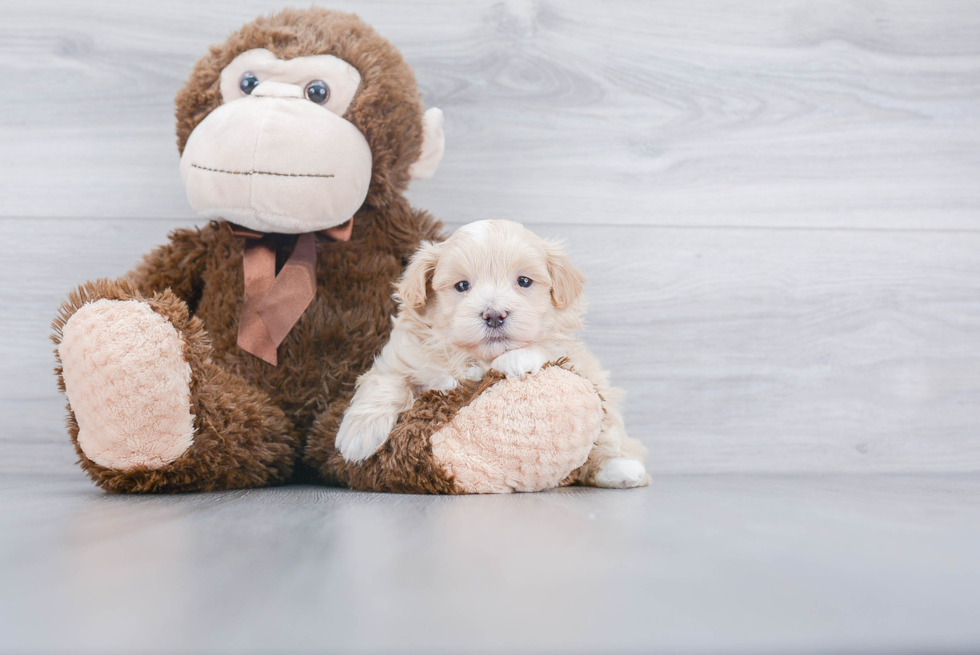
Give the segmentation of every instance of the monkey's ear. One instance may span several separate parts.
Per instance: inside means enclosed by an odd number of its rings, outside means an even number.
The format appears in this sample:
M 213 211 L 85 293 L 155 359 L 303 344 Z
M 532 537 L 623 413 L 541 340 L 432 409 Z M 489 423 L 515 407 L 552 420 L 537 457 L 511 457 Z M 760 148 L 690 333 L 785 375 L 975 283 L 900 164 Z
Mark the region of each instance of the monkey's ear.
M 574 303 L 582 294 L 584 285 L 587 281 L 583 274 L 576 268 L 560 243 L 548 241 L 544 246 L 547 257 L 547 264 L 548 272 L 552 282 L 551 294 L 553 303 L 558 309 L 566 309 Z
M 409 167 L 409 174 L 412 179 L 427 179 L 432 177 L 441 161 L 445 146 L 445 137 L 443 129 L 443 113 L 441 109 L 435 108 L 430 108 L 424 112 L 423 121 L 423 140 L 420 158 Z
M 396 284 L 396 292 L 405 305 L 414 309 L 419 309 L 425 305 L 434 270 L 438 262 L 441 249 L 439 244 L 423 241 L 419 250 L 412 257 L 402 277 Z

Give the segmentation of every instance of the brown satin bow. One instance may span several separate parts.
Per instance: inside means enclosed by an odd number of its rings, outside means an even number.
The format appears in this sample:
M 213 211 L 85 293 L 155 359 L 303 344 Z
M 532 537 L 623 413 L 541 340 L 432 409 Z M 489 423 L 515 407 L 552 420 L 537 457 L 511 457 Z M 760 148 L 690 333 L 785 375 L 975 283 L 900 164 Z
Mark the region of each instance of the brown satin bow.
M 276 273 L 277 247 L 287 235 L 259 232 L 228 222 L 230 233 L 245 240 L 243 252 L 244 298 L 240 319 L 237 343 L 239 347 L 272 365 L 277 365 L 277 349 L 316 296 L 316 232 L 299 234 L 292 252 L 280 271 Z M 353 218 L 343 224 L 320 232 L 335 241 L 350 241 Z

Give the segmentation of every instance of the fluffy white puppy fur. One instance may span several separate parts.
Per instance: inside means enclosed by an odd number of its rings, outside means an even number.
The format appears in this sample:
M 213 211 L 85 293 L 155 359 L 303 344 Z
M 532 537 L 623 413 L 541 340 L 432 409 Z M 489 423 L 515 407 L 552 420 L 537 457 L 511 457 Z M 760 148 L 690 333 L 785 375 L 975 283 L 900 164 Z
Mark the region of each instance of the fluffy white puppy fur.
M 646 452 L 640 441 L 627 437 L 619 406 L 624 393 L 610 385 L 608 374 L 575 334 L 583 328 L 584 300 L 582 293 L 585 280 L 559 244 L 543 240 L 517 222 L 496 220 L 476 222 L 462 227 L 443 243 L 424 243 L 411 260 L 394 294 L 399 306 L 389 341 L 368 372 L 358 378 L 356 392 L 339 428 L 336 444 L 346 461 L 360 461 L 372 455 L 385 442 L 400 413 L 410 409 L 418 395 L 427 390 L 450 390 L 462 380 L 480 380 L 490 368 L 517 379 L 536 372 L 547 362 L 566 357 L 575 371 L 592 382 L 601 396 L 605 412 L 600 435 L 586 463 L 584 483 L 602 487 L 635 487 L 649 482 L 643 463 Z

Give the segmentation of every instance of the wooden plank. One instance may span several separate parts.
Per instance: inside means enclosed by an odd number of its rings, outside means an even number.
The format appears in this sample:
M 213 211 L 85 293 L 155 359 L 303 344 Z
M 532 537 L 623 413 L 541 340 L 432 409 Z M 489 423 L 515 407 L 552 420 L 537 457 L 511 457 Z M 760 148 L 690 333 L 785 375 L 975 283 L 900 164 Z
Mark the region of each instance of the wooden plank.
M 437 178 L 414 185 L 412 198 L 444 219 L 462 222 L 496 216 L 541 223 L 911 228 L 977 228 L 980 215 L 980 112 L 980 14 L 972 1 L 827 3 L 755 1 L 723 4 L 696 2 L 441 2 L 339 2 L 338 7 L 356 10 L 401 47 L 416 70 L 428 102 L 447 111 L 448 152 Z M 253 0 L 137 2 L 40 0 L 6 6 L 0 36 L 0 63 L 6 74 L 0 129 L 5 155 L 0 164 L 0 216 L 191 217 L 179 180 L 173 133 L 172 98 L 205 48 L 253 17 L 289 3 Z
M 980 646 L 980 570 L 975 563 L 980 541 L 980 480 L 975 476 L 715 476 L 658 477 L 649 489 L 626 491 L 576 490 L 494 497 L 423 497 L 356 493 L 313 487 L 156 497 L 106 496 L 79 478 L 0 476 L 0 651 L 12 653 L 519 653 L 655 653 L 976 652 Z
M 626 413 L 629 430 L 649 445 L 653 472 L 760 471 L 980 471 L 980 258 L 980 233 L 958 232 L 556 226 L 531 226 L 544 236 L 566 236 L 570 251 L 588 276 L 591 307 L 585 338 L 630 397 Z M 175 224 L 167 221 L 114 220 L 0 219 L 0 239 L 11 253 L 0 262 L 0 334 L 0 394 L 7 416 L 0 440 L 19 443 L 63 443 L 62 401 L 55 393 L 48 325 L 59 301 L 73 285 L 91 277 L 120 275 Z M 19 459 L 16 470 L 36 470 L 52 451 Z

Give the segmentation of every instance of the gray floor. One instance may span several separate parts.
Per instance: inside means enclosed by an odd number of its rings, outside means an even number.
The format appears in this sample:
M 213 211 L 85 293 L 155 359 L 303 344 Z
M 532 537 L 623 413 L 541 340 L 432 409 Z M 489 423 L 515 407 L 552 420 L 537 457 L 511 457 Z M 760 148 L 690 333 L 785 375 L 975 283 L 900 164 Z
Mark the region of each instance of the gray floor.
M 64 402 L 55 389 L 49 324 L 62 297 L 84 279 L 120 275 L 176 227 L 196 223 L 181 188 L 173 130 L 173 98 L 197 58 L 236 27 L 293 0 L 0 0 L 0 519 L 0 653 L 604 652 L 757 653 L 980 651 L 980 28 L 976 0 L 813 1 L 369 0 L 324 3 L 358 12 L 394 42 L 413 65 L 427 104 L 445 110 L 448 152 L 434 179 L 413 183 L 409 198 L 453 227 L 487 217 L 518 219 L 545 236 L 562 238 L 590 281 L 587 341 L 628 394 L 627 428 L 649 446 L 653 487 L 629 493 L 583 490 L 494 498 L 410 498 L 301 487 L 182 497 L 131 498 L 104 496 L 78 470 L 63 427 Z
M 169 653 L 460 652 L 671 653 L 975 652 L 980 642 L 980 477 L 973 475 L 718 476 L 666 476 L 640 491 L 571 490 L 503 497 L 405 497 L 306 487 L 170 497 L 104 496 L 75 474 L 63 477 L 6 476 L 0 484 L 0 629 L 2 652 Z

